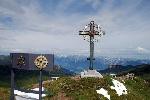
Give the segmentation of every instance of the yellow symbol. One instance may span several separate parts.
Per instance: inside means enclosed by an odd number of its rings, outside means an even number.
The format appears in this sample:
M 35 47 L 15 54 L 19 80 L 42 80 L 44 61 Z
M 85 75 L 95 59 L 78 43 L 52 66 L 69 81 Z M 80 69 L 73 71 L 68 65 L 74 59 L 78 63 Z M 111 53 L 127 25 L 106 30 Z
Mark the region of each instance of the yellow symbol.
M 37 57 L 34 62 L 37 68 L 41 69 L 40 70 L 46 67 L 47 67 L 48 63 L 48 61 L 46 57 L 41 55 Z

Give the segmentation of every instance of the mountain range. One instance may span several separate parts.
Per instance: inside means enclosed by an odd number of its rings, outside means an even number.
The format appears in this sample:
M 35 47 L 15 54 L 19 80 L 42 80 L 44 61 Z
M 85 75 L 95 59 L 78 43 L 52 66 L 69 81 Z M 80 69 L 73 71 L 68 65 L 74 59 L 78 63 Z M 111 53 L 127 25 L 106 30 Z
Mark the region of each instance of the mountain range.
M 96 57 L 94 61 L 94 69 L 101 70 L 107 69 L 108 68 L 112 65 L 120 65 L 125 66 L 132 65 L 129 67 L 143 64 L 150 64 L 150 60 L 148 59 L 143 59 L 127 58 L 119 58 L 105 57 L 99 56 L 101 57 Z M 86 56 L 55 56 L 55 64 L 62 66 L 63 68 L 68 69 L 74 72 L 78 73 L 84 70 L 84 69 L 88 69 L 89 65 L 89 61 L 88 61 Z
M 103 70 L 108 68 L 112 65 L 118 65 L 125 66 L 132 65 L 129 67 L 143 64 L 150 64 L 150 59 L 143 59 L 127 58 L 120 58 L 108 57 L 98 56 L 100 57 L 96 57 L 94 61 L 94 69 L 101 70 Z M 88 69 L 89 65 L 89 61 L 87 60 L 87 56 L 80 56 L 76 55 L 70 56 L 62 56 L 56 55 L 55 58 L 55 65 L 57 65 L 63 68 L 71 71 L 74 72 L 78 73 L 84 70 L 84 69 Z M 6 65 L 10 64 L 10 60 L 9 56 L 0 55 L 0 65 Z

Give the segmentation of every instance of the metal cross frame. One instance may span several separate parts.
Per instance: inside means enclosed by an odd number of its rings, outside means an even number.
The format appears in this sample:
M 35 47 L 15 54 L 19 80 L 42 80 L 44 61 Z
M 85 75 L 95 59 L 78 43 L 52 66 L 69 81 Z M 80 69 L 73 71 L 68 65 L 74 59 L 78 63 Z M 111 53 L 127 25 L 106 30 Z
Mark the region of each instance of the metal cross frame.
M 98 38 L 102 36 L 103 35 L 105 35 L 105 33 L 101 28 L 100 26 L 94 23 L 94 21 L 92 21 L 87 25 L 86 25 L 82 31 L 79 31 L 79 35 L 81 35 L 85 38 L 83 39 L 88 41 L 89 43 L 90 41 L 90 57 L 86 59 L 90 61 L 90 65 L 89 68 L 91 70 L 93 70 L 93 60 L 95 60 L 94 57 L 94 42 L 98 42 Z

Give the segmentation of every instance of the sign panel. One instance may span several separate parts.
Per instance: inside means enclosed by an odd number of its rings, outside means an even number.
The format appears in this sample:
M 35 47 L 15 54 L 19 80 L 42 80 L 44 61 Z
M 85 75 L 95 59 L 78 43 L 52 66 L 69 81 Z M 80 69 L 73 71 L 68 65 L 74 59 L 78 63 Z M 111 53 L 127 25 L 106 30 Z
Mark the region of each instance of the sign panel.
M 11 58 L 12 68 L 18 69 L 31 70 L 39 70 L 41 69 L 49 71 L 49 70 L 53 69 L 54 63 L 54 55 L 52 54 L 39 54 L 23 53 L 12 53 L 10 54 Z

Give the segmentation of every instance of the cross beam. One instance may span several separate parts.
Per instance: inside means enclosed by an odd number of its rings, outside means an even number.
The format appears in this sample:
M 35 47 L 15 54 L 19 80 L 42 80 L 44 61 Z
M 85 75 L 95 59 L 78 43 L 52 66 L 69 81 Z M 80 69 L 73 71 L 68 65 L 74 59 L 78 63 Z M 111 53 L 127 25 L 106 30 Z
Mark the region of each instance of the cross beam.
M 99 32 L 98 31 L 94 31 L 93 33 L 89 31 L 79 31 L 79 35 L 89 35 L 90 36 L 99 35 Z

